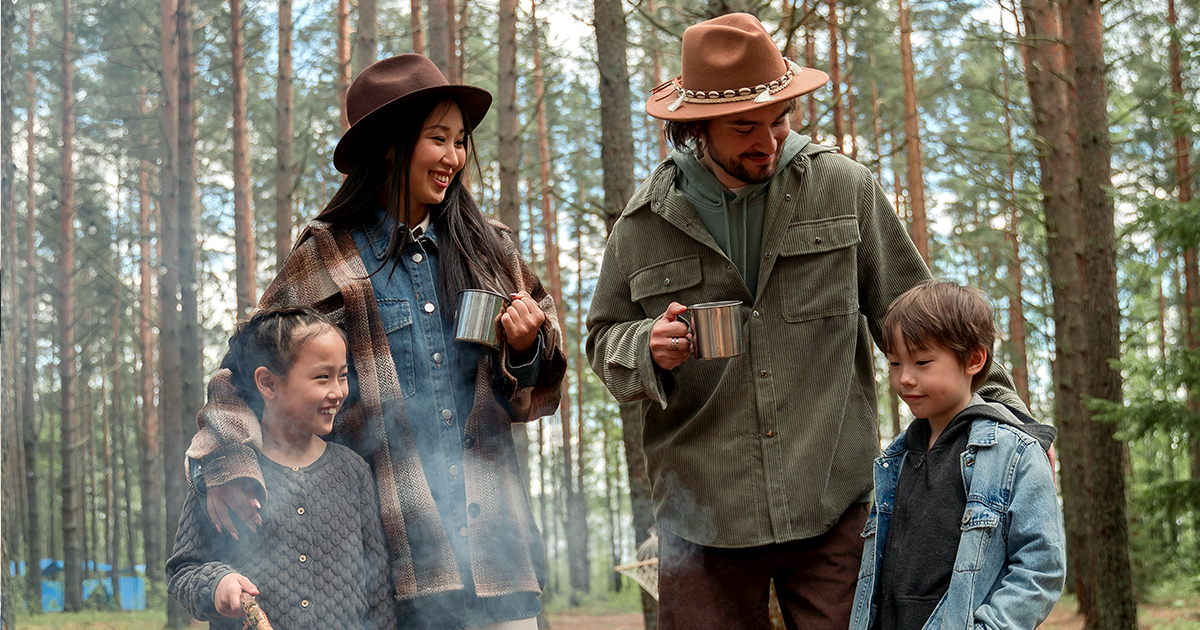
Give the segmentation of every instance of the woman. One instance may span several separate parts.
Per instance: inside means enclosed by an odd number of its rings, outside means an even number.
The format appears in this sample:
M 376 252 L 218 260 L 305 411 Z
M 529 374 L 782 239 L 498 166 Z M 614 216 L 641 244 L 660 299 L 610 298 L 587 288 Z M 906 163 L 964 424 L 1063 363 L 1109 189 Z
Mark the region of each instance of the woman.
M 381 61 L 364 70 L 349 89 L 347 105 L 351 125 L 335 149 L 334 165 L 348 177 L 325 209 L 306 227 L 279 274 L 264 293 L 259 308 L 288 304 L 312 305 L 346 329 L 353 367 L 351 399 L 337 415 L 331 439 L 353 448 L 371 464 L 377 485 L 400 627 L 451 630 L 474 628 L 533 629 L 540 608 L 535 597 L 544 581 L 544 553 L 517 464 L 509 425 L 551 414 L 557 408 L 565 364 L 553 301 L 516 250 L 507 227 L 483 217 L 463 184 L 463 170 L 471 151 L 470 132 L 490 107 L 491 94 L 474 86 L 450 85 L 431 61 L 410 53 Z M 210 381 L 208 402 L 197 420 L 201 428 L 187 452 L 197 484 L 207 487 L 208 511 L 219 528 L 254 527 L 265 494 L 255 456 L 262 436 L 253 412 L 241 401 L 224 370 Z M 499 350 L 452 339 L 459 290 L 488 289 L 511 295 L 511 304 L 502 315 Z

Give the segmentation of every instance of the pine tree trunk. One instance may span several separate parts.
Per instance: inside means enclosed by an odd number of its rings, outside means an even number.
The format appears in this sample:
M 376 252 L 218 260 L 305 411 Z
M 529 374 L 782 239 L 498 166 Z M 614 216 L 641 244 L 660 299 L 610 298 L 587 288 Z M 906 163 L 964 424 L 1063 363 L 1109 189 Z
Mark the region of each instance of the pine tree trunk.
M 105 558 L 110 567 L 109 573 L 117 607 L 119 610 L 120 595 L 117 569 L 120 562 L 120 512 L 117 508 L 119 487 L 118 467 L 113 447 L 116 433 L 115 426 L 121 419 L 121 370 L 120 355 L 122 351 L 120 332 L 120 322 L 122 318 L 121 297 L 122 293 L 118 289 L 115 293 L 112 323 L 111 374 L 111 397 L 107 406 L 107 412 L 103 418 L 103 451 L 106 512 L 104 525 L 105 533 Z M 117 244 L 114 238 L 113 249 L 113 270 L 119 270 L 119 260 L 117 256 Z
M 583 274 L 582 267 L 582 244 L 583 236 L 581 223 L 576 222 L 576 242 L 577 280 L 575 298 L 575 310 L 576 316 L 575 339 L 570 348 L 574 356 L 576 393 L 576 416 L 578 443 L 576 471 L 577 477 L 575 497 L 577 504 L 579 534 L 581 538 L 582 560 L 581 574 L 582 578 L 582 589 L 584 593 L 591 593 L 590 537 L 587 525 L 588 515 L 588 497 L 585 473 L 587 469 L 586 446 L 589 442 L 585 429 L 583 407 L 583 374 L 586 358 L 580 342 L 586 333 L 582 303 Z M 581 208 L 586 202 L 584 188 L 579 189 L 579 201 Z
M 844 145 L 843 108 L 842 104 L 838 38 L 839 30 L 839 23 L 837 9 L 837 0 L 827 0 L 828 16 L 827 20 L 829 35 L 829 56 L 830 84 L 832 89 L 833 131 L 834 140 L 833 145 L 841 151 Z
M 456 0 L 443 0 L 446 6 L 446 24 L 447 30 L 446 37 L 447 55 L 446 60 L 447 64 L 444 73 L 451 84 L 457 84 L 461 83 L 459 72 L 458 47 L 458 38 L 456 16 Z
M 179 94 L 180 84 L 179 53 L 180 47 L 176 19 L 180 4 L 175 0 L 161 0 L 163 81 L 161 100 L 163 136 L 161 155 L 159 222 L 160 267 L 163 271 L 159 281 L 160 405 L 160 438 L 163 456 L 164 493 L 166 505 L 161 552 L 173 541 L 186 488 L 181 473 L 182 468 L 174 465 L 184 451 L 181 358 L 179 303 L 180 222 L 179 175 Z M 179 628 L 187 624 L 189 616 L 180 605 L 168 600 L 168 627 Z M 147 566 L 148 579 L 157 591 L 162 592 L 163 577 L 162 564 Z
M 15 168 L 13 145 L 14 112 L 12 102 L 12 78 L 14 71 L 12 60 L 13 37 L 15 18 L 15 4 L 10 0 L 3 0 L 0 10 L 0 211 L 7 234 L 3 240 L 3 252 L 2 279 L 4 304 L 0 305 L 0 339 L 6 340 L 3 353 L 3 369 L 5 381 L 9 383 L 19 383 L 15 347 L 12 341 L 16 323 L 17 285 L 15 281 L 16 241 L 15 237 L 16 217 L 13 183 Z M 4 449 L 0 470 L 6 475 L 5 493 L 10 499 L 8 508 L 4 510 L 0 521 L 3 537 L 1 553 L 4 559 L 11 559 L 19 545 L 9 543 L 15 540 L 21 528 L 15 526 L 13 517 L 20 513 L 12 509 L 19 505 L 20 485 L 16 472 L 23 461 L 14 445 L 20 443 L 19 429 L 21 425 L 11 420 L 17 417 L 15 391 L 10 390 L 4 401 L 2 412 L 8 420 L 3 427 L 4 440 L 8 447 Z M 4 570 L 0 588 L 10 595 L 10 605 L 0 608 L 0 628 L 7 630 L 15 625 L 13 580 L 9 571 Z M 28 382 L 26 387 L 32 387 L 34 383 Z
M 912 220 L 910 226 L 911 237 L 927 266 L 930 264 L 929 239 L 926 218 L 925 196 L 923 177 L 923 159 L 920 141 L 914 65 L 913 60 L 911 39 L 912 27 L 908 0 L 899 0 L 901 56 L 901 66 L 904 89 L 904 106 L 905 136 L 908 190 Z
M 57 288 L 60 294 L 58 311 L 61 403 L 60 409 L 62 474 L 60 481 L 63 547 L 64 609 L 68 612 L 82 611 L 83 514 L 81 460 L 77 452 L 81 438 L 76 406 L 77 378 L 74 279 L 75 255 L 74 205 L 75 201 L 73 160 L 74 126 L 72 7 L 71 0 L 62 0 L 63 37 L 62 42 L 62 145 L 61 166 L 62 180 L 59 202 L 60 255 Z
M 275 184 L 276 208 L 276 230 L 275 237 L 276 271 L 282 269 L 292 245 L 293 202 L 292 197 L 294 177 L 293 159 L 294 149 L 292 35 L 292 0 L 279 0 L 278 8 L 279 22 L 278 56 L 276 94 L 276 161 Z M 372 4 L 372 25 L 374 21 L 374 0 L 359 2 L 360 19 L 359 44 L 363 44 L 363 22 L 365 18 L 365 8 L 368 2 Z
M 846 66 L 843 73 L 843 81 L 845 85 L 845 115 L 847 122 L 850 148 L 849 155 L 854 161 L 858 159 L 858 138 L 856 126 L 856 118 L 854 100 L 854 91 L 850 80 L 854 70 L 853 61 L 850 52 L 850 37 L 847 33 L 842 39 L 844 50 L 843 56 Z
M 1018 394 L 1028 408 L 1030 401 L 1023 292 L 1022 263 L 1019 236 L 1019 210 L 1016 202 L 1015 165 L 1007 51 L 1002 49 L 1002 67 L 1004 103 L 1004 120 L 1006 136 L 1006 163 L 1008 214 L 1006 236 L 1012 251 L 1012 257 L 1008 266 L 1008 275 L 1012 284 L 1008 298 L 1009 324 L 1009 340 L 1012 362 L 1011 372 Z M 1006 11 L 1002 5 L 1000 19 L 1003 25 Z
M 460 82 L 468 84 L 470 83 L 467 76 L 467 56 L 466 43 L 471 40 L 468 35 L 468 31 L 469 7 L 468 0 L 461 0 L 461 4 L 458 10 L 459 15 L 456 28 L 457 36 L 456 56 L 457 60 L 457 76 Z
M 428 0 L 427 27 L 428 36 L 427 47 L 427 55 L 447 78 L 451 75 L 451 52 L 452 44 L 450 40 L 451 32 L 450 22 L 453 18 L 452 13 L 447 0 Z
M 662 73 L 662 65 L 660 43 L 657 30 L 652 27 L 649 32 L 652 62 L 652 86 L 658 86 L 663 82 Z M 665 121 L 655 119 L 653 123 L 657 136 L 658 158 L 660 162 L 668 158 L 669 150 L 665 133 Z M 646 11 L 657 18 L 657 8 L 654 0 L 647 0 L 646 5 Z M 618 576 L 616 584 L 620 584 Z
M 246 91 L 246 77 L 243 44 L 242 0 L 230 0 L 231 26 L 232 87 L 233 149 L 232 154 L 234 211 L 237 319 L 247 318 L 256 304 L 256 260 L 254 242 L 253 213 L 251 206 L 251 190 L 248 160 L 249 145 L 247 132 Z
M 816 67 L 815 42 L 815 28 L 814 24 L 815 8 L 809 3 L 817 0 L 802 0 L 802 10 L 804 14 L 803 25 L 805 41 L 805 66 L 812 68 Z M 807 123 L 811 140 L 814 142 L 818 142 L 818 122 L 815 90 L 807 95 L 807 108 L 808 114 Z
M 497 111 L 499 179 L 500 186 L 498 216 L 500 221 L 514 230 L 514 238 L 520 248 L 521 240 L 521 196 L 519 186 L 520 139 L 518 125 L 516 88 L 517 84 L 517 0 L 500 0 L 498 12 L 499 27 L 498 34 L 498 62 Z
M 350 19 L 350 0 L 338 0 L 337 7 L 337 38 L 336 45 L 338 64 L 338 81 L 340 120 L 341 128 L 343 132 L 349 128 L 347 106 L 348 90 L 352 81 L 351 68 Z M 419 35 L 414 32 L 414 39 Z
M 1083 237 L 1084 309 L 1071 315 L 1083 318 L 1087 343 L 1084 370 L 1089 375 L 1087 397 L 1121 404 L 1122 398 L 1122 376 L 1113 363 L 1121 357 L 1120 311 L 1118 297 L 1114 203 L 1108 192 L 1111 187 L 1111 143 L 1109 133 L 1101 4 L 1099 0 L 1070 0 L 1076 87 Z M 1089 409 L 1085 416 L 1092 449 L 1093 505 L 1105 507 L 1091 512 L 1094 525 L 1088 542 L 1096 560 L 1096 615 L 1087 625 L 1099 629 L 1138 629 L 1137 610 L 1130 560 L 1130 545 L 1126 508 L 1126 457 L 1124 444 L 1116 439 L 1117 424 L 1094 419 Z
M 38 456 L 40 436 L 35 418 L 35 385 L 38 381 L 36 367 L 38 329 L 35 317 L 38 294 L 37 287 L 37 262 L 35 248 L 38 221 L 36 209 L 35 176 L 37 172 L 35 152 L 35 126 L 38 89 L 36 75 L 31 66 L 26 76 L 29 102 L 26 119 L 26 166 L 28 175 L 26 193 L 25 274 L 25 319 L 23 363 L 22 421 L 23 451 L 25 461 L 27 518 L 26 523 L 26 592 L 40 596 L 42 575 L 40 560 L 43 554 L 43 529 L 41 520 L 40 475 Z M 36 47 L 36 25 L 35 8 L 32 4 L 29 8 L 28 52 L 31 56 Z M 42 614 L 41 606 L 30 606 L 34 615 Z
M 361 0 L 357 3 L 358 9 L 357 36 L 354 61 L 354 75 L 357 76 L 364 69 L 378 60 L 378 45 L 377 0 Z
M 410 24 L 413 52 L 424 55 L 426 51 L 424 32 L 424 25 L 422 21 L 422 11 L 421 0 L 410 0 Z
M 150 589 L 157 592 L 162 584 L 160 568 L 164 564 L 163 517 L 164 492 L 162 482 L 164 478 L 161 449 L 161 432 L 155 402 L 155 347 L 153 333 L 155 318 L 153 312 L 153 280 L 151 258 L 151 238 L 150 162 L 144 158 L 139 161 L 138 174 L 139 218 L 139 266 L 138 333 L 141 362 L 140 387 L 141 407 L 140 427 L 138 431 L 141 510 L 141 526 L 145 562 Z M 144 116 L 147 112 L 145 87 L 139 87 L 139 110 Z

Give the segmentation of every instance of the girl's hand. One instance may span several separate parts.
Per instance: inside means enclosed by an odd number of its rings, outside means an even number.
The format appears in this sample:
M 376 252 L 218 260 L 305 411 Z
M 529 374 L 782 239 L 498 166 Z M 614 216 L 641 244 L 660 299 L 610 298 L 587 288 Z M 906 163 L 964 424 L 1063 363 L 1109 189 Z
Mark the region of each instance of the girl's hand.
M 217 612 L 223 616 L 230 618 L 240 618 L 244 616 L 240 600 L 241 594 L 245 592 L 256 597 L 259 593 L 257 587 L 244 576 L 236 573 L 231 573 L 224 576 L 219 582 L 214 594 L 214 602 Z
M 538 305 L 525 290 L 510 295 L 512 302 L 501 316 L 501 323 L 505 331 L 508 344 L 513 351 L 518 354 L 526 353 L 533 347 L 537 339 L 538 332 L 545 319 L 545 315 Z

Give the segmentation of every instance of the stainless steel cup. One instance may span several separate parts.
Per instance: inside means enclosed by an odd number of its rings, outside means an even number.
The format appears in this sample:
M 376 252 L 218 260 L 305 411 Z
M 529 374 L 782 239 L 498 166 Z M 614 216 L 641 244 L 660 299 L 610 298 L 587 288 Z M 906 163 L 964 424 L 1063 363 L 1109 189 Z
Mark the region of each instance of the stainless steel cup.
M 680 316 L 688 325 L 692 338 L 692 354 L 699 359 L 715 359 L 732 357 L 742 353 L 744 346 L 740 308 L 742 301 L 721 301 L 688 306 L 688 311 Z M 690 318 L 683 317 L 690 314 Z
M 481 344 L 494 348 L 498 348 L 498 319 L 507 307 L 508 298 L 500 293 L 487 290 L 465 290 L 458 293 L 459 301 L 455 329 L 455 339 Z

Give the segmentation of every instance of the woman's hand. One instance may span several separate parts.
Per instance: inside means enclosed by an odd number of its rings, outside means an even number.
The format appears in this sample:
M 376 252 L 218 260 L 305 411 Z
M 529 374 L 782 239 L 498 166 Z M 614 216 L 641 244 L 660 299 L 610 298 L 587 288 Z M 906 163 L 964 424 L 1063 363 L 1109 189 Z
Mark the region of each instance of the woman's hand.
M 517 354 L 527 353 L 536 343 L 538 331 L 545 320 L 545 314 L 537 304 L 525 290 L 510 295 L 511 303 L 500 317 L 501 323 L 505 331 L 508 345 Z
M 229 618 L 240 618 L 245 616 L 240 601 L 241 593 L 246 592 L 253 596 L 258 596 L 259 592 L 256 586 L 242 574 L 231 573 L 226 575 L 220 580 L 214 593 L 214 604 L 218 613 Z
M 255 496 L 255 482 L 248 479 L 239 479 L 221 486 L 207 488 L 207 511 L 218 532 L 227 530 L 235 540 L 239 540 L 238 533 L 229 514 L 230 509 L 250 527 L 251 532 L 257 532 L 256 526 L 262 526 L 262 519 L 258 512 L 262 508 Z

